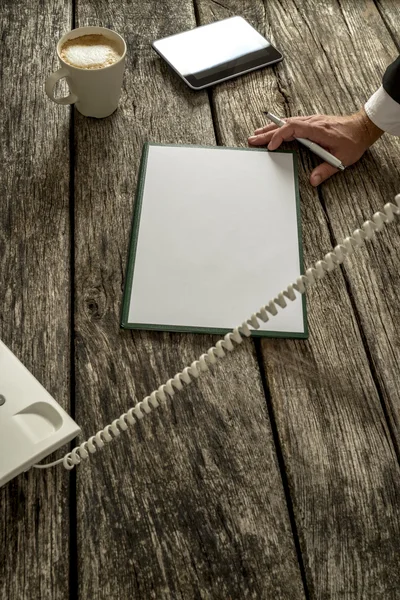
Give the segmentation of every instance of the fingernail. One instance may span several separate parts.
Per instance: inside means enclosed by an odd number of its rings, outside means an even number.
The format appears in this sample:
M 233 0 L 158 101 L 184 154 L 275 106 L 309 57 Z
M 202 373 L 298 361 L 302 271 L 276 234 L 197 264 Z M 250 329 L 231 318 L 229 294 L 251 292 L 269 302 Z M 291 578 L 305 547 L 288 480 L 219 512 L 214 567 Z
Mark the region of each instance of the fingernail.
M 318 186 L 320 184 L 321 180 L 322 179 L 320 175 L 317 175 L 313 177 L 313 184 L 314 186 Z
M 275 146 L 273 142 L 272 141 L 268 144 L 267 148 L 270 150 L 273 150 Z
M 251 142 L 254 141 L 257 139 L 257 136 L 255 135 L 251 136 L 247 139 Z

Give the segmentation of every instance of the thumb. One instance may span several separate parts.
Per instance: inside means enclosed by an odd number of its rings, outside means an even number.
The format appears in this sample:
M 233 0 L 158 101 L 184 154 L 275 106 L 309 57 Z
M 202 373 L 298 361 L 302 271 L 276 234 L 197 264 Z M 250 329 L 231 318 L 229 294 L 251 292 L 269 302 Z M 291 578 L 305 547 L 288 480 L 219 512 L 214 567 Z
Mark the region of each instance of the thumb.
M 325 162 L 316 167 L 312 172 L 310 176 L 310 183 L 315 187 L 321 183 L 326 180 L 334 174 L 338 172 L 338 169 L 329 164 Z

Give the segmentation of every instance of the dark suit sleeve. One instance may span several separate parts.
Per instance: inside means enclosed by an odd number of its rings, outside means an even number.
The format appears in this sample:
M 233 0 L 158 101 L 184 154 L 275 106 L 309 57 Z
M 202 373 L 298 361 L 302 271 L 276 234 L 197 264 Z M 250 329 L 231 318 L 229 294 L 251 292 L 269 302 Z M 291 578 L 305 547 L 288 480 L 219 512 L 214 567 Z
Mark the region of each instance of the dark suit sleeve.
M 389 95 L 394 100 L 398 103 L 400 103 L 400 55 L 393 63 L 388 66 L 384 75 L 382 84 L 384 89 Z
M 371 121 L 382 130 L 396 136 L 400 136 L 400 56 L 387 68 L 383 78 L 382 85 L 369 99 L 364 106 L 364 110 Z

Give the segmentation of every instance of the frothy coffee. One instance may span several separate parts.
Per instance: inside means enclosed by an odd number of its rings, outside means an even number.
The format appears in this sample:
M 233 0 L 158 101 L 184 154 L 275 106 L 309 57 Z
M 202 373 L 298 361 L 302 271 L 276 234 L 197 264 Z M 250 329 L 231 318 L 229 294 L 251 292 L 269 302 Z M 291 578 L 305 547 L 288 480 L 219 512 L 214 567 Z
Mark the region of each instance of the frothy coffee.
M 84 69 L 99 69 L 110 66 L 118 61 L 122 55 L 117 43 L 113 40 L 101 34 L 92 34 L 90 35 L 85 35 L 72 39 L 67 40 L 63 45 L 60 52 L 61 58 L 67 63 L 72 66 Z

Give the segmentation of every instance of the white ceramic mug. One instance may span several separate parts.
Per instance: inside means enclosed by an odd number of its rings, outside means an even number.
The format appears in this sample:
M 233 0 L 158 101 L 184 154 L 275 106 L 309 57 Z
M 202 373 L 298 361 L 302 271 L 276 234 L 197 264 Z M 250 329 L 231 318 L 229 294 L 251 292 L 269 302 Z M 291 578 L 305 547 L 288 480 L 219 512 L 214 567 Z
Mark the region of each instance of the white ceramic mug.
M 75 104 L 78 111 L 85 116 L 103 118 L 112 114 L 117 108 L 121 92 L 126 52 L 126 43 L 120 35 L 109 29 L 93 26 L 76 28 L 63 36 L 57 44 L 57 55 L 62 66 L 59 70 L 51 74 L 47 79 L 45 85 L 45 90 L 50 99 L 59 104 Z M 121 54 L 121 58 L 113 64 L 99 69 L 85 69 L 72 66 L 64 61 L 60 54 L 62 47 L 67 40 L 89 34 L 100 34 L 116 42 Z M 55 85 L 60 78 L 66 78 L 71 94 L 63 98 L 54 97 Z

